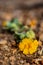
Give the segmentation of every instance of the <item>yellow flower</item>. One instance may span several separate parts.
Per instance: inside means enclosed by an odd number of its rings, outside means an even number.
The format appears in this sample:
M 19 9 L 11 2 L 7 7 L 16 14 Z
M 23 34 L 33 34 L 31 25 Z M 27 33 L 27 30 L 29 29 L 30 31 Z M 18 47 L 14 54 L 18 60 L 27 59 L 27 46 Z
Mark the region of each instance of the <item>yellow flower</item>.
M 7 24 L 7 22 L 5 21 L 3 21 L 2 26 L 6 26 Z
M 32 21 L 31 19 L 30 26 L 32 27 L 36 25 L 37 20 L 33 19 Z
M 22 50 L 25 55 L 30 54 L 32 54 L 36 52 L 37 50 L 38 45 L 38 41 L 36 40 L 34 40 L 26 38 L 24 39 L 19 43 L 19 48 L 21 52 Z

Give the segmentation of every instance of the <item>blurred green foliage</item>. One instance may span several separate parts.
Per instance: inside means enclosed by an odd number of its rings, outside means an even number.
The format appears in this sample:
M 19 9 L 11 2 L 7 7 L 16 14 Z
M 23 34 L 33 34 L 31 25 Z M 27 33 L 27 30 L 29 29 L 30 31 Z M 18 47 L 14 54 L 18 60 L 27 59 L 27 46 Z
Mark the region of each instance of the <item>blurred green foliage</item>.
M 6 29 L 10 29 L 13 33 L 14 31 L 14 37 L 17 41 L 26 37 L 29 38 L 35 38 L 35 32 L 34 34 L 33 30 L 29 29 L 29 27 L 24 25 L 20 22 L 19 22 L 17 18 L 14 19 L 14 18 L 9 22 L 7 23 L 6 28 Z M 26 31 L 25 32 L 25 30 L 26 30 Z

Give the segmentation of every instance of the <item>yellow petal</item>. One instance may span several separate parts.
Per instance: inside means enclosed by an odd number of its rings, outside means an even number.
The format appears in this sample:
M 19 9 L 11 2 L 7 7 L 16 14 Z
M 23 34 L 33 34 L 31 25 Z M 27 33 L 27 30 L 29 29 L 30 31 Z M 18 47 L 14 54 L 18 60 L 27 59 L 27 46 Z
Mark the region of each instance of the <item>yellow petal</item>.
M 23 54 L 27 55 L 29 51 L 28 50 L 26 47 L 23 52 Z
M 21 43 L 19 44 L 19 48 L 22 52 L 23 51 L 25 46 L 23 46 L 25 45 Z

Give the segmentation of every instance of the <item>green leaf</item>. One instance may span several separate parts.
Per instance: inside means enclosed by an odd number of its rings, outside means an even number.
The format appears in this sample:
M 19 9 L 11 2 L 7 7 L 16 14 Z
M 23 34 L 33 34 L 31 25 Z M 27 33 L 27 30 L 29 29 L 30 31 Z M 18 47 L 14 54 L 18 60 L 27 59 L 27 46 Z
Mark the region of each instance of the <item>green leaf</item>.
M 6 28 L 9 29 L 11 27 L 11 23 L 9 22 L 7 22 Z
M 25 37 L 25 33 L 21 33 L 20 35 L 20 39 L 26 38 Z
M 23 39 L 25 37 L 25 33 L 21 32 L 22 33 L 15 32 L 16 35 L 19 36 L 20 39 Z
M 35 33 L 31 30 L 29 30 L 28 32 L 27 30 L 26 37 L 31 38 L 35 38 Z

